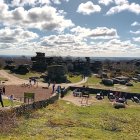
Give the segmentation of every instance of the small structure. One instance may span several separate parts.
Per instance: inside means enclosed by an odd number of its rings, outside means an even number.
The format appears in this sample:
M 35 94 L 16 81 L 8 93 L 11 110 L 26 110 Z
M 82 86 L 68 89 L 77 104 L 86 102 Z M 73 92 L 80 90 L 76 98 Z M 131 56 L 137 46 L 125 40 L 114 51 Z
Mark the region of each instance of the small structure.
M 82 95 L 82 91 L 81 93 L 80 88 L 79 90 L 78 88 L 73 91 L 73 96 L 77 97 L 77 96 L 81 97 Z
M 30 102 L 34 102 L 35 100 L 35 93 L 32 93 L 24 92 L 24 102 L 25 104 L 27 100 L 28 105 Z
M 85 101 L 88 106 L 89 93 L 86 91 L 82 91 L 82 95 L 81 98 L 82 96 L 81 104 L 83 104 L 84 99 Z

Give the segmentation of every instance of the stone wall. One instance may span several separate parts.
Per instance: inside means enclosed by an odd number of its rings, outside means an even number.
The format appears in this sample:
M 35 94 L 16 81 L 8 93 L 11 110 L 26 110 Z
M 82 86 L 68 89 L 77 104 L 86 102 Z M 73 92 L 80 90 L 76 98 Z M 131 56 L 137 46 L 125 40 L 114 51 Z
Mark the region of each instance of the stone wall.
M 48 99 L 40 101 L 34 102 L 31 104 L 27 104 L 17 107 L 13 108 L 17 115 L 18 116 L 19 116 L 25 113 L 25 112 L 34 110 L 42 108 L 48 106 L 49 104 L 53 104 L 55 101 L 59 99 L 59 98 L 58 94 L 56 94 L 54 95 Z
M 5 114 L 10 111 L 15 113 L 17 115 L 15 116 L 20 116 L 26 114 L 28 112 L 38 109 L 48 106 L 49 104 L 53 104 L 55 101 L 59 99 L 59 95 L 57 94 L 56 94 L 52 96 L 48 99 L 40 101 L 34 102 L 30 104 L 24 104 L 20 106 L 7 109 L 2 108 L 2 110 L 0 110 L 0 114 L 6 113 Z

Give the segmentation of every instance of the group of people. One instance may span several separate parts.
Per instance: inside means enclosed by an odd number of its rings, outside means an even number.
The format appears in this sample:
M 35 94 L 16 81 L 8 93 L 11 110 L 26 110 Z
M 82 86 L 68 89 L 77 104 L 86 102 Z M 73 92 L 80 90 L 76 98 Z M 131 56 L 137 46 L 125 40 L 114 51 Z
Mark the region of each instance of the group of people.
M 36 85 L 38 86 L 38 80 L 35 78 L 29 78 L 29 86 Z M 33 81 L 33 85 L 32 83 Z

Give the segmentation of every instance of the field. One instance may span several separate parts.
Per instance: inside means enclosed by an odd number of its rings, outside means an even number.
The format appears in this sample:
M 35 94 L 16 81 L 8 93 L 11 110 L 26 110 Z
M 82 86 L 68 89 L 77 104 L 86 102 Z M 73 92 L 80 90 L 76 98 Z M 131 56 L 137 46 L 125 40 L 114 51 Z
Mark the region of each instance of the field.
M 82 76 L 80 75 L 77 76 L 75 75 L 71 77 L 68 75 L 67 76 L 68 81 L 70 81 L 72 83 L 76 83 L 81 81 L 82 80 Z
M 113 86 L 106 86 L 102 84 L 100 84 L 101 80 L 102 79 L 95 77 L 97 76 L 92 76 L 88 78 L 88 80 L 85 85 L 88 85 L 90 87 L 102 89 L 109 89 L 117 91 L 121 91 L 135 93 L 140 93 L 140 82 L 134 83 L 136 82 L 132 82 L 134 86 L 129 87 L 124 85 L 116 84 Z
M 29 114 L 29 113 L 18 119 L 18 125 L 11 129 L 11 131 L 7 133 L 1 133 L 0 140 L 19 140 L 17 139 L 24 140 L 66 140 L 64 139 L 71 140 L 120 140 L 139 140 L 140 138 L 140 114 L 139 116 L 140 109 L 139 105 L 134 104 L 130 100 L 126 109 L 117 109 L 119 110 L 113 108 L 111 103 L 106 99 L 102 101 L 93 102 L 92 106 L 77 106 L 67 101 L 60 100 L 54 104 L 50 105 L 46 108 L 41 109 Z
M 3 81 L 8 80 L 6 78 L 0 77 L 0 81 Z
M 30 76 L 31 77 L 40 77 L 41 75 L 41 73 L 34 72 L 30 72 L 24 75 L 18 74 L 14 74 L 14 76 L 15 76 L 22 79 L 28 80 Z M 40 81 L 44 80 L 42 79 L 41 77 Z
M 14 76 L 15 76 L 22 79 L 28 80 L 30 76 L 31 77 L 39 77 L 43 74 L 41 73 L 34 72 L 30 72 L 24 75 L 18 74 L 14 74 Z M 71 77 L 68 75 L 66 75 L 69 82 L 72 83 L 76 83 L 81 81 L 82 79 L 81 75 L 76 76 L 75 74 L 73 77 Z M 43 78 L 41 78 L 38 80 L 44 82 Z
M 3 99 L 3 103 L 5 107 L 14 106 L 23 104 L 21 102 L 15 101 L 12 103 L 11 102 L 9 99 Z

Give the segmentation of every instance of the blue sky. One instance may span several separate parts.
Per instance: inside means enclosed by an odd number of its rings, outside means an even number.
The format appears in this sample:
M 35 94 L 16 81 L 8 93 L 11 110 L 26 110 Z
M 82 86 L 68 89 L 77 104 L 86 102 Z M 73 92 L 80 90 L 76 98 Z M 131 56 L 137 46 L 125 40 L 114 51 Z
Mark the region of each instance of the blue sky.
M 36 51 L 45 52 L 49 56 L 53 55 L 60 56 L 74 56 L 79 57 L 83 56 L 98 57 L 140 57 L 140 1 L 138 0 L 73 0 L 8 0 L 0 0 L 0 55 L 35 55 Z

